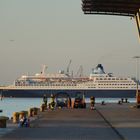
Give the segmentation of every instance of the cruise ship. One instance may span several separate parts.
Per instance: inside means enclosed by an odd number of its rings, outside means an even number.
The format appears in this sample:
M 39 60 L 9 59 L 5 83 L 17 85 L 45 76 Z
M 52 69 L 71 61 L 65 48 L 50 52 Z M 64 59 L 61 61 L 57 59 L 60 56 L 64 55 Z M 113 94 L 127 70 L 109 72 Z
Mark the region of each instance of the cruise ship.
M 94 69 L 93 67 L 91 74 L 88 76 L 74 76 L 64 72 L 65 71 L 59 71 L 58 73 L 52 74 L 46 74 L 45 71 L 46 67 L 45 65 L 41 73 L 36 74 L 32 76 L 26 75 L 22 75 L 21 77 L 14 81 L 12 85 L 0 87 L 0 91 L 3 96 L 8 97 L 42 97 L 45 95 L 49 97 L 50 97 L 51 94 L 55 95 L 59 93 L 66 93 L 71 97 L 75 97 L 79 92 L 84 94 L 86 98 L 87 97 L 91 97 L 91 96 L 103 98 L 132 98 L 136 96 L 136 89 L 137 87 L 136 80 L 132 78 L 128 77 L 125 78 L 121 77 L 116 77 L 111 73 L 106 73 L 103 68 L 102 64 L 98 64 Z

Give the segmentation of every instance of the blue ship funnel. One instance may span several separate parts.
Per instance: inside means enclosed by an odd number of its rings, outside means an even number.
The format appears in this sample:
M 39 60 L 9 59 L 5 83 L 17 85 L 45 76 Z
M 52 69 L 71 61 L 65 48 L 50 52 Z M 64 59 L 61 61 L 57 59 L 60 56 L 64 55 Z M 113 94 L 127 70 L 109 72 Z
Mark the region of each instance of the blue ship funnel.
M 95 67 L 97 68 L 92 69 L 92 74 L 105 74 L 104 69 L 102 65 L 103 64 L 99 64 Z

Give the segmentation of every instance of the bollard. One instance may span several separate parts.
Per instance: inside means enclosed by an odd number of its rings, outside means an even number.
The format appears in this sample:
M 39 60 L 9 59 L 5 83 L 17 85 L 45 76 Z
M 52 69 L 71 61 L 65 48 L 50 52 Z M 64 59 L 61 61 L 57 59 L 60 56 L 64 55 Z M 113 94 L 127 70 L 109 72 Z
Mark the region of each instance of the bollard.
M 33 117 L 33 108 L 30 108 L 28 111 L 28 117 Z
M 37 115 L 38 109 L 39 108 L 34 107 L 33 110 L 33 116 L 36 115 Z
M 101 105 L 105 105 L 105 101 L 103 101 L 102 100 Z
M 34 117 L 32 116 L 37 115 L 38 108 L 37 108 L 33 107 L 35 108 L 30 108 L 28 111 L 28 116 L 30 117 Z
M 69 97 L 67 104 L 67 108 L 71 108 L 71 99 Z
M 19 119 L 20 119 L 27 116 L 28 112 L 26 111 L 22 111 L 20 112 L 19 113 Z
M 124 98 L 121 98 L 122 103 L 124 103 Z
M 125 99 L 125 103 L 128 103 L 128 99 L 126 97 Z
M 19 112 L 14 112 L 13 115 L 13 123 L 18 123 L 19 121 Z
M 0 128 L 6 128 L 6 122 L 9 118 L 5 116 L 0 116 Z
M 73 109 L 74 107 L 74 99 L 72 99 L 71 106 Z
M 138 104 L 137 103 L 136 108 L 140 108 L 140 105 Z
M 46 108 L 45 104 L 42 104 L 40 107 L 40 111 L 43 112 L 45 111 L 45 106 Z
M 24 112 L 25 116 L 28 116 L 28 111 L 21 111 Z
M 120 101 L 118 101 L 118 104 L 121 105 L 123 103 Z
M 25 116 L 24 112 L 19 112 L 19 120 Z

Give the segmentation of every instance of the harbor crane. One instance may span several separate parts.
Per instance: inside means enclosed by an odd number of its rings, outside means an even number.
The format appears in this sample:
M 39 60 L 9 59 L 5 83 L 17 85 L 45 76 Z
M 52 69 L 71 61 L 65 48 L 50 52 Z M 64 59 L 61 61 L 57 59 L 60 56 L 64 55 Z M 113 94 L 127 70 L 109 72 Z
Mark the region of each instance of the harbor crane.
M 77 72 L 76 77 L 83 77 L 83 66 L 81 64 Z

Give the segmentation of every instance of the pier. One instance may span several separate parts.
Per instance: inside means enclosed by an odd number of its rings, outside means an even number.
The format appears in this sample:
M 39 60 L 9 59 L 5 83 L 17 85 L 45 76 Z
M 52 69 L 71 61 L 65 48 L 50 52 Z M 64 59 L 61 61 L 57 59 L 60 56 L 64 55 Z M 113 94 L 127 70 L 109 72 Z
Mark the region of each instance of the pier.
M 96 104 L 96 110 L 92 110 L 88 107 L 85 109 L 69 109 L 65 108 L 52 110 L 48 110 L 44 112 L 39 112 L 39 113 L 31 123 L 31 124 L 30 128 L 20 128 L 19 129 L 17 125 L 13 125 L 6 127 L 8 128 L 3 129 L 3 131 L 10 130 L 3 134 L 0 133 L 0 139 L 3 140 L 20 140 L 24 139 L 33 140 L 39 140 L 43 139 L 52 140 L 106 140 L 139 140 L 140 136 L 140 110 L 134 107 L 134 104 L 130 103 L 124 103 L 120 105 L 115 103 L 109 103 L 105 105 L 100 104 Z

